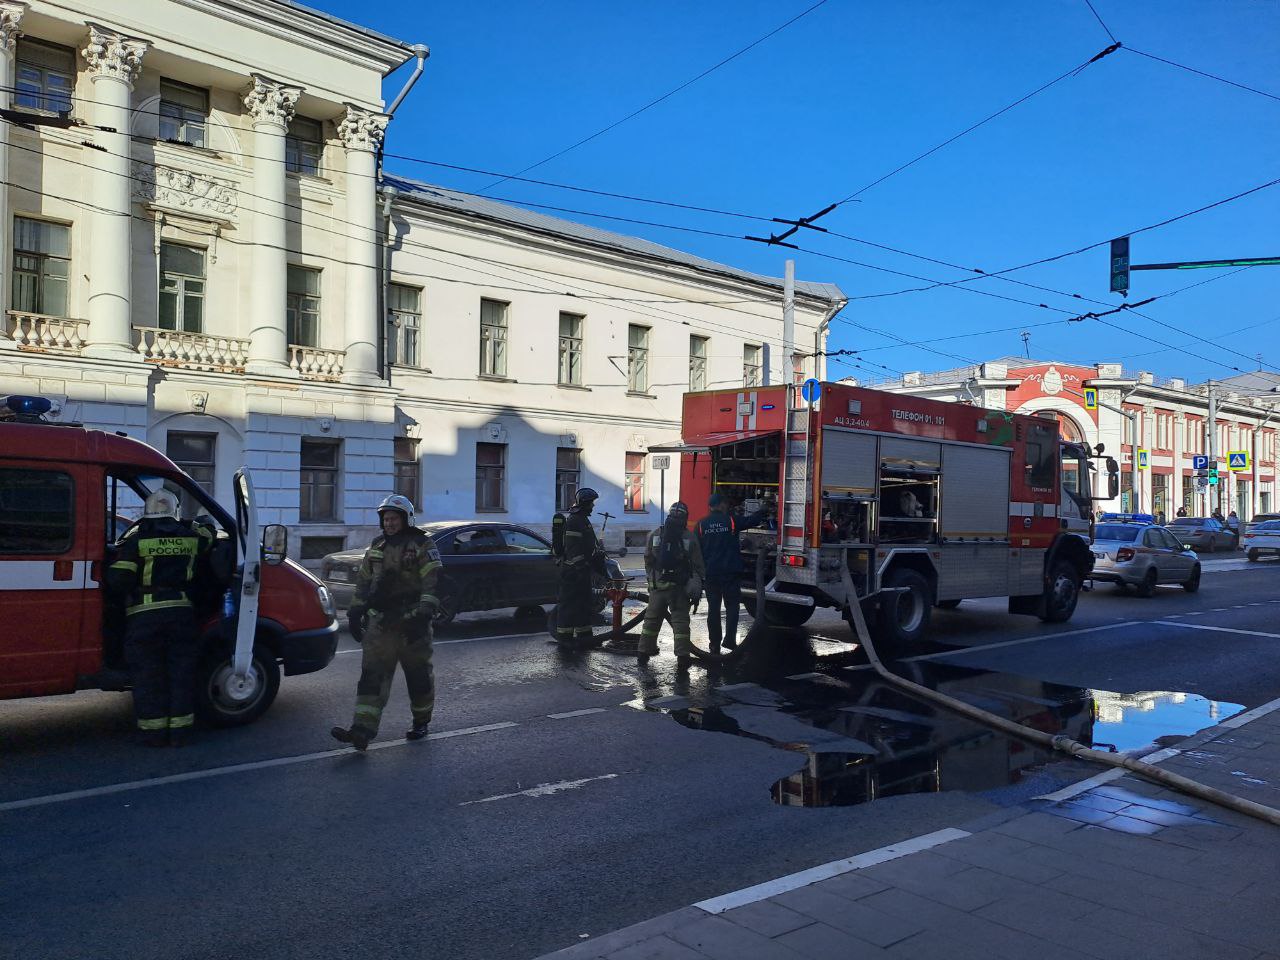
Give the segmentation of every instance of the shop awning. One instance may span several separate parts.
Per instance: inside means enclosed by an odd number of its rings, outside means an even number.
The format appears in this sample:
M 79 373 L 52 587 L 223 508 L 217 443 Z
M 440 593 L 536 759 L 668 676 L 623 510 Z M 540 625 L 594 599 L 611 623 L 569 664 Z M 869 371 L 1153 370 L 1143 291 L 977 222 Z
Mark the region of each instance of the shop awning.
M 649 453 L 687 453 L 691 454 L 706 453 L 713 449 L 747 440 L 778 434 L 780 430 L 749 430 L 733 432 L 721 432 L 696 435 L 658 444 L 651 445 L 647 448 Z

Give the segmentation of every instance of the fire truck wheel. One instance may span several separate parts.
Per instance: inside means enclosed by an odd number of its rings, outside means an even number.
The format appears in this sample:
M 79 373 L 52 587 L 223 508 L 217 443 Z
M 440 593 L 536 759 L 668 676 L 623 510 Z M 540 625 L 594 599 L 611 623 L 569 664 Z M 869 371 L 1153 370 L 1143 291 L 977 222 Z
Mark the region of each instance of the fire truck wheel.
M 269 647 L 255 645 L 248 675 L 249 684 L 243 697 L 234 697 L 229 687 L 233 672 L 231 658 L 225 650 L 209 651 L 202 659 L 197 671 L 196 710 L 202 721 L 212 726 L 225 728 L 245 725 L 257 719 L 271 706 L 277 694 L 281 678 L 280 666 Z
M 804 625 L 812 616 L 815 611 L 816 606 L 803 606 L 774 601 L 765 601 L 765 619 L 773 626 L 788 628 L 795 628 Z
M 891 649 L 908 647 L 920 639 L 928 628 L 932 609 L 932 590 L 927 579 L 915 570 L 900 568 L 889 573 L 884 580 L 884 587 L 906 588 L 902 592 L 886 593 L 881 596 L 877 621 L 878 638 L 886 642 Z
M 1046 622 L 1064 622 L 1070 619 L 1073 614 L 1079 599 L 1081 580 L 1079 572 L 1074 565 L 1064 560 L 1059 560 L 1053 567 L 1043 600 L 1043 612 L 1040 618 Z

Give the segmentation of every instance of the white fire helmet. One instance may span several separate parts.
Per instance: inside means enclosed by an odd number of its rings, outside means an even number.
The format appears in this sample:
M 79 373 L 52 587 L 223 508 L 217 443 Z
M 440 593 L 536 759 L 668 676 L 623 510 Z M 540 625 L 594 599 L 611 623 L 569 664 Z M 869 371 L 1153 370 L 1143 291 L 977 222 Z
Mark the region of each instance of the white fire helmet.
M 397 494 L 386 497 L 378 507 L 377 512 L 381 522 L 381 517 L 384 512 L 392 510 L 400 512 L 404 515 L 406 526 L 414 526 L 414 508 L 412 502 L 406 497 Z
M 168 489 L 160 489 L 148 495 L 144 504 L 144 519 L 157 519 L 162 518 L 177 519 L 179 512 L 179 504 L 177 495 Z

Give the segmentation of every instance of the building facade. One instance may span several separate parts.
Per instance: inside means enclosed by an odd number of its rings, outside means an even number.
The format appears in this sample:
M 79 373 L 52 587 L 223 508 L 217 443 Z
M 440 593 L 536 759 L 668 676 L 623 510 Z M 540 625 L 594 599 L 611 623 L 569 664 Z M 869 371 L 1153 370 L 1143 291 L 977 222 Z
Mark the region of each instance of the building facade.
M 0 212 L 4 233 L 0 300 L 9 306 L 0 330 L 0 393 L 38 393 L 54 399 L 58 418 L 131 434 L 166 452 L 221 502 L 230 502 L 234 469 L 252 468 L 263 520 L 289 526 L 292 554 L 308 561 L 365 539 L 376 527 L 376 504 L 395 489 L 410 494 L 426 518 L 493 516 L 544 527 L 575 484 L 600 487 L 615 547 L 633 530 L 657 523 L 646 445 L 678 434 L 679 396 L 687 387 L 781 376 L 782 284 L 637 240 L 413 182 L 379 178 L 377 155 L 388 124 L 382 89 L 385 76 L 420 54 L 414 47 L 282 0 L 80 0 L 75 4 L 0 2 L 0 104 L 28 116 L 0 126 Z M 796 302 L 797 340 L 806 354 L 821 351 L 825 321 L 844 301 L 836 287 L 798 284 Z
M 1194 516 L 1205 516 L 1220 508 L 1224 516 L 1235 510 L 1242 521 L 1280 508 L 1276 484 L 1276 440 L 1280 422 L 1280 376 L 1252 374 L 1195 386 L 1175 377 L 1159 377 L 1149 372 L 1127 372 L 1116 362 L 1085 366 L 1008 357 L 976 366 L 929 373 L 908 373 L 900 380 L 874 384 L 877 388 L 1017 412 L 1057 417 L 1064 437 L 1102 446 L 1122 464 L 1121 498 L 1106 509 L 1162 513 L 1171 520 L 1181 507 Z M 1200 483 L 1193 458 L 1211 453 L 1216 452 L 1221 482 L 1215 487 Z M 1229 453 L 1246 454 L 1244 468 L 1231 469 Z M 1086 402 L 1086 388 L 1097 390 L 1097 406 L 1092 408 Z M 1136 500 L 1134 493 L 1134 448 L 1139 452 Z M 1214 443 L 1210 441 L 1211 397 L 1214 417 Z

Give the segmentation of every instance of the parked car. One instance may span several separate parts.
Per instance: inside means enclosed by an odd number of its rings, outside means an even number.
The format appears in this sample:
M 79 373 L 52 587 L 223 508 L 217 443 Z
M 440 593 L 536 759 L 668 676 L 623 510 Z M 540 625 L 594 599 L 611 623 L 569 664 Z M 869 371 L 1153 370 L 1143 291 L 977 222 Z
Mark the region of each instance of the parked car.
M 1168 524 L 1168 528 L 1180 542 L 1195 549 L 1212 553 L 1220 549 L 1235 550 L 1238 546 L 1238 535 L 1212 517 L 1183 517 L 1174 520 Z
M 1249 561 L 1256 561 L 1263 555 L 1280 556 L 1280 518 L 1253 523 L 1243 537 L 1242 544 Z
M 559 577 L 558 566 L 549 541 L 525 527 L 499 522 L 452 521 L 424 524 L 419 527 L 434 540 L 444 566 L 437 588 L 442 607 L 436 621 L 439 626 L 451 622 L 459 613 L 504 608 L 537 608 L 556 603 Z M 356 575 L 364 554 L 364 548 L 328 554 L 322 561 L 320 575 L 340 607 L 349 606 L 354 592 Z M 604 578 L 595 585 L 601 611 L 605 607 Z M 608 559 L 609 576 L 623 578 L 616 561 Z
M 1158 584 L 1179 584 L 1189 593 L 1200 589 L 1201 566 L 1196 553 L 1165 528 L 1145 520 L 1115 519 L 1097 523 L 1091 550 L 1095 559 L 1091 578 L 1096 581 L 1115 583 L 1121 587 L 1133 587 L 1141 597 L 1152 597 Z
M 1280 520 L 1280 513 L 1265 512 L 1256 514 L 1250 521 L 1244 524 L 1244 529 L 1246 533 L 1261 523 Z

